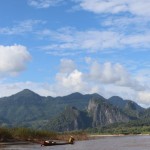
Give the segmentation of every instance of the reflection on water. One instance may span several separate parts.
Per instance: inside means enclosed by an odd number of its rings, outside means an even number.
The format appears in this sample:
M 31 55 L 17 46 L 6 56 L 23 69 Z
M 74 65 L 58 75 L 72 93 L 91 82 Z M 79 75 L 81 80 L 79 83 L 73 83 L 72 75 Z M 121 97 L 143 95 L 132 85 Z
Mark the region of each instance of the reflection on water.
M 66 145 L 58 146 L 46 147 L 42 147 L 39 145 L 16 145 L 16 146 L 14 145 L 1 148 L 0 146 L 0 149 L 3 150 L 150 150 L 150 136 L 127 136 L 123 137 L 109 137 L 101 138 L 93 140 L 76 142 L 74 145 Z

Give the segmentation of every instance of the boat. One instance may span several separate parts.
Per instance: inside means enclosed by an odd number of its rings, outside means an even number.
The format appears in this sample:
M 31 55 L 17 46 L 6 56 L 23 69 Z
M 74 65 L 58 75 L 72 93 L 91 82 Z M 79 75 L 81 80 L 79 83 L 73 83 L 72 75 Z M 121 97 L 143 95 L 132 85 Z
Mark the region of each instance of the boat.
M 63 145 L 74 144 L 74 138 L 72 136 L 70 137 L 68 142 L 59 142 L 48 140 L 44 141 L 41 145 L 42 146 L 50 146 Z

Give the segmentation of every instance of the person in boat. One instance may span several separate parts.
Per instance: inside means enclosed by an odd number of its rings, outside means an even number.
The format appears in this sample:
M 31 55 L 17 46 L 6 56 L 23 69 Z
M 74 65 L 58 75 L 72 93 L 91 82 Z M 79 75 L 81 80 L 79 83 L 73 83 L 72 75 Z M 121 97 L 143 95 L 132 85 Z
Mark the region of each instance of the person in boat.
M 69 141 L 67 141 L 71 144 L 74 144 L 74 140 L 76 140 L 72 137 L 74 136 L 70 136 Z
M 60 145 L 73 144 L 74 144 L 74 140 L 76 140 L 72 137 L 74 136 L 70 136 L 69 140 L 67 141 L 69 142 L 62 143 L 58 143 L 54 141 L 51 141 L 47 140 L 42 143 L 41 146 L 47 146 Z

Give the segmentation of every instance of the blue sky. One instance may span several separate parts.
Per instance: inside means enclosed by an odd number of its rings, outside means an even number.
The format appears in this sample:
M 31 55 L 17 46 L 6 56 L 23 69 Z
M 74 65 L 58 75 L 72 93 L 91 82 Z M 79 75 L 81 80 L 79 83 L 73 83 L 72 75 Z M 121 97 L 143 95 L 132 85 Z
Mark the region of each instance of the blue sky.
M 120 96 L 125 99 L 131 99 L 145 107 L 150 107 L 150 48 L 150 0 L 94 0 L 34 0 L 1 0 L 0 11 L 0 93 L 0 97 L 11 95 L 26 88 L 30 89 L 40 94 L 45 96 L 49 95 L 54 96 L 66 95 L 75 92 L 80 92 L 84 94 L 91 93 L 98 93 L 107 98 L 116 95 Z

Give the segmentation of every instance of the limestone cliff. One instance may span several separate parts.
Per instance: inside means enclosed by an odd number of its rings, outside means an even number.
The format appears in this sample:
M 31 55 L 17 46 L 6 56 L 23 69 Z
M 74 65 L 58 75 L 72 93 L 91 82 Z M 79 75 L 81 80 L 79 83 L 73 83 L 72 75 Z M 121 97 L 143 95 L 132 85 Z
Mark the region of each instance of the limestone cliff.
M 88 112 L 90 116 L 92 119 L 92 127 L 102 126 L 107 125 L 112 123 L 121 122 L 126 122 L 130 120 L 131 119 L 117 108 L 113 106 L 109 103 L 106 101 L 98 99 L 91 99 L 88 106 Z

